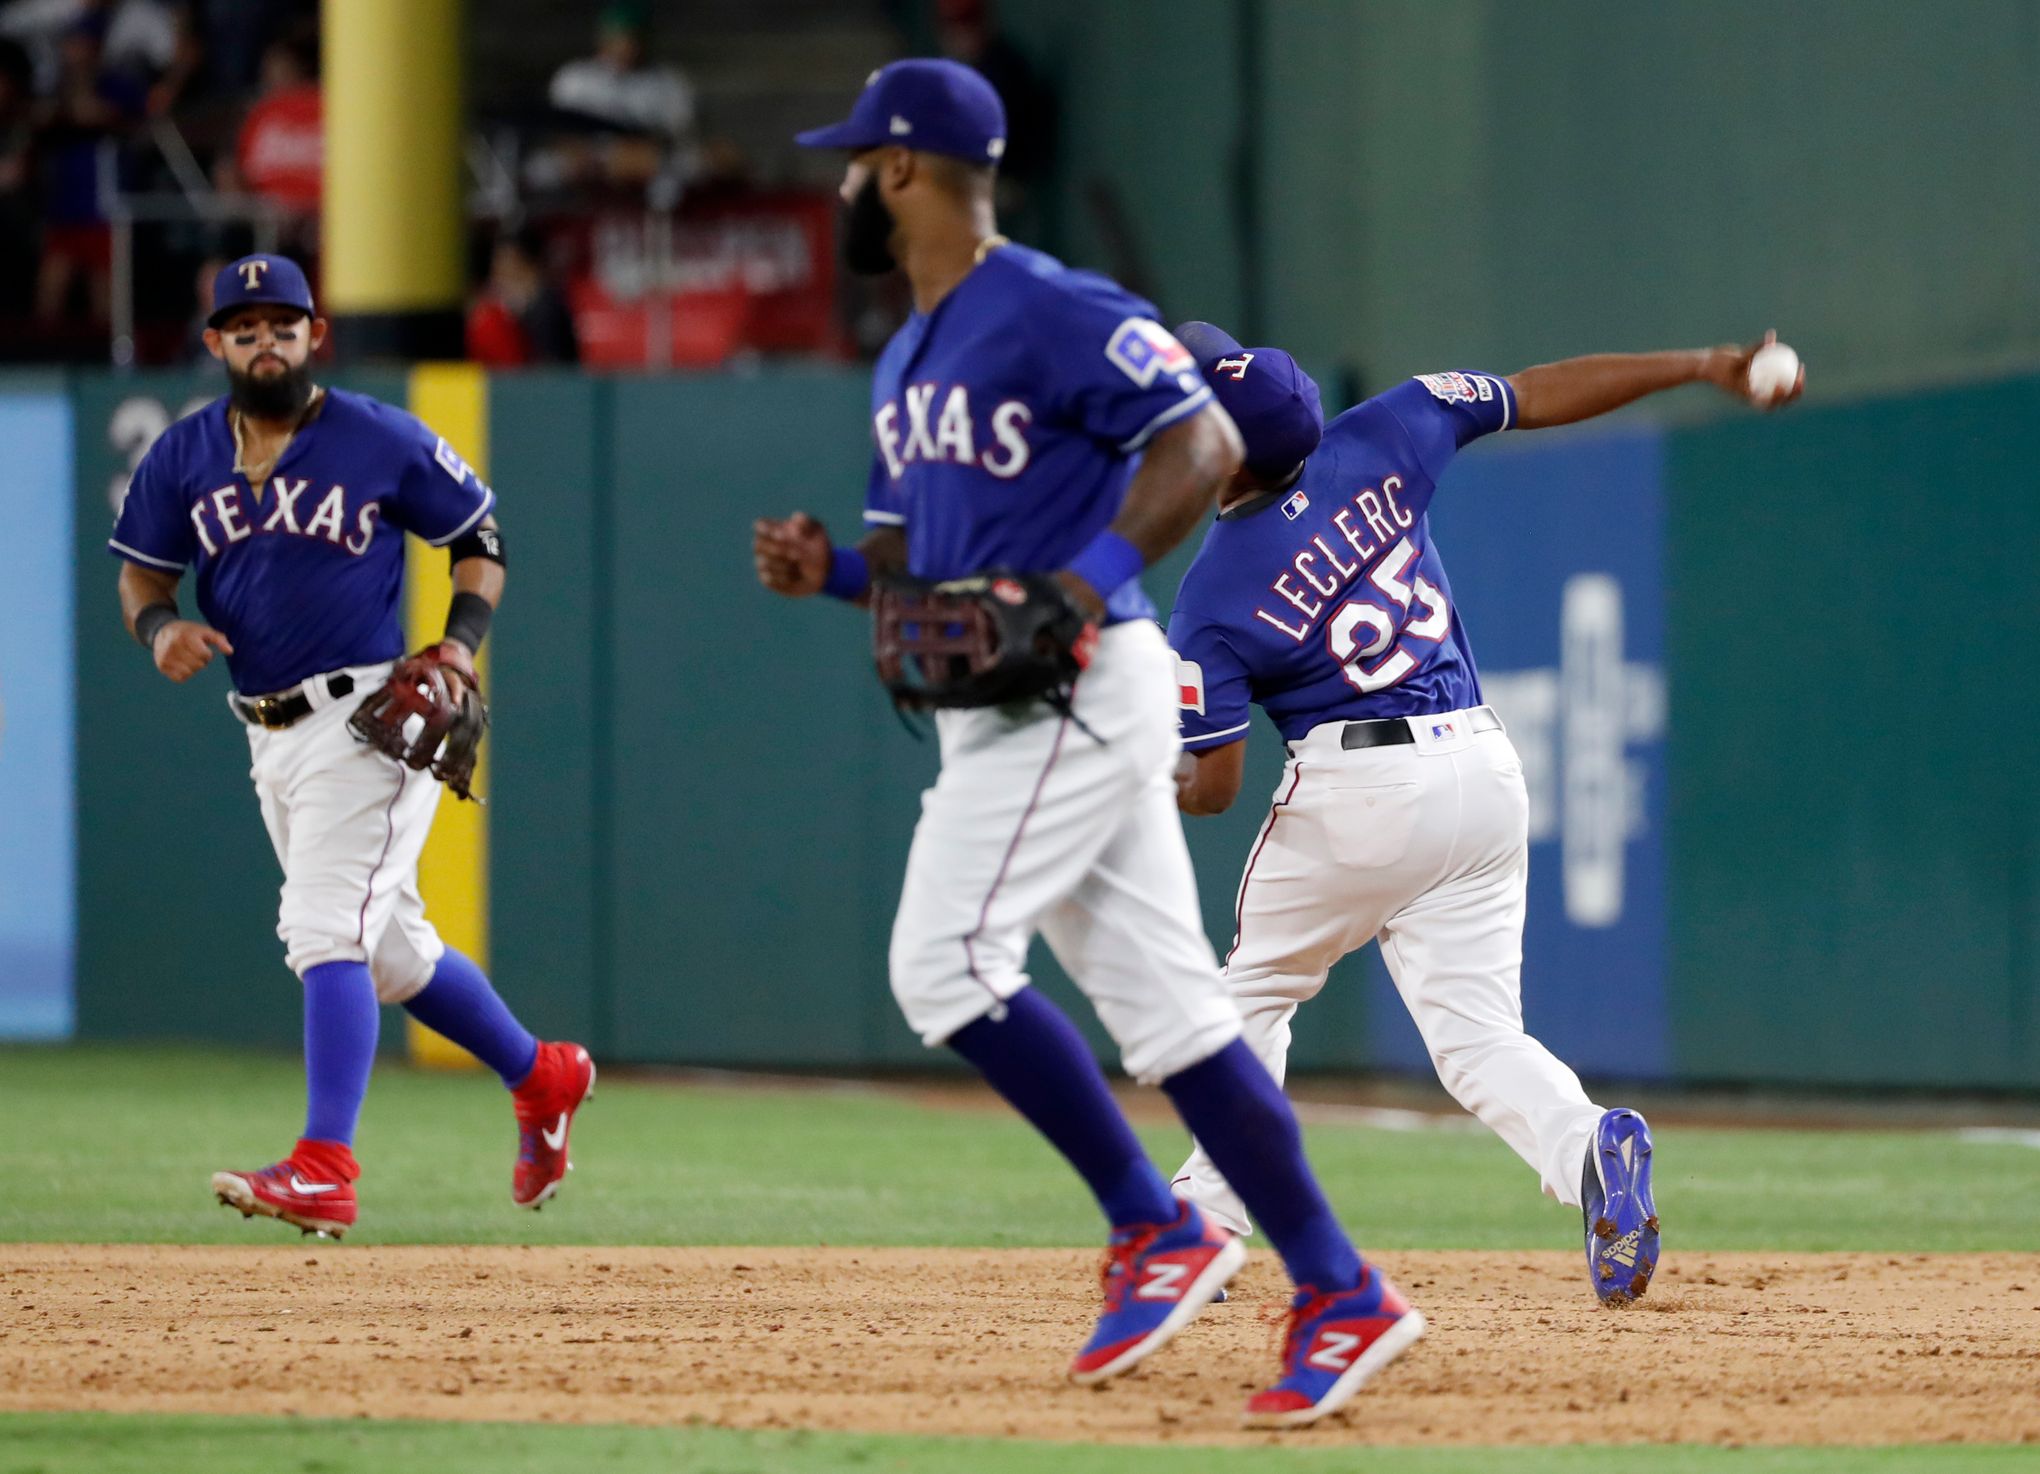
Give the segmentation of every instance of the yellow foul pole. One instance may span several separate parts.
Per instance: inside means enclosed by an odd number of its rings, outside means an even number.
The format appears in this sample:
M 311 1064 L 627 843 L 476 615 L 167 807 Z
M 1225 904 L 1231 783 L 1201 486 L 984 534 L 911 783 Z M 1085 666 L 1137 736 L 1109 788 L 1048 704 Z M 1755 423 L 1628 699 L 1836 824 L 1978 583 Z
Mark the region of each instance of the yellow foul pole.
M 336 349 L 347 358 L 450 358 L 460 356 L 465 250 L 462 57 L 463 7 L 459 0 L 326 0 L 321 9 L 325 154 L 321 283 L 323 305 L 336 322 Z
M 419 876 L 428 914 L 446 943 L 488 967 L 488 811 L 479 804 L 461 801 L 444 795 L 420 861 Z M 409 408 L 448 442 L 487 480 L 487 381 L 479 366 L 460 362 L 416 365 L 409 378 Z M 435 642 L 443 636 L 452 587 L 448 554 L 412 537 L 407 539 L 406 610 L 409 649 Z M 470 1055 L 410 1018 L 406 1020 L 410 1056 L 420 1064 L 472 1066 Z M 483 741 L 473 787 L 486 796 L 489 780 L 489 743 Z M 487 647 L 476 658 L 485 694 L 488 690 Z

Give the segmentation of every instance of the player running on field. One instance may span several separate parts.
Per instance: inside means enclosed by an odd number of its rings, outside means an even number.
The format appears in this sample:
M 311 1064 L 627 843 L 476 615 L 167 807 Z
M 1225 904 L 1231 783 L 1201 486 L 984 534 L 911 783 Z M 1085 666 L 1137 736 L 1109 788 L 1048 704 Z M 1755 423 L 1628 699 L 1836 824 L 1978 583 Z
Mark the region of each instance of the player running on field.
M 1323 424 L 1317 387 L 1283 350 L 1242 346 L 1206 322 L 1177 330 L 1245 439 L 1245 464 L 1220 495 L 1218 517 L 1183 582 L 1168 631 L 1179 665 L 1185 757 L 1178 806 L 1193 816 L 1225 810 L 1239 791 L 1251 704 L 1261 704 L 1285 738 L 1290 756 L 1239 888 L 1236 938 L 1223 975 L 1245 1016 L 1246 1040 L 1278 1081 L 1284 1077 L 1292 1014 L 1321 988 L 1333 963 L 1375 938 L 1445 1087 L 1539 1173 L 1546 1194 L 1584 1210 L 1589 1277 L 1602 1300 L 1622 1304 L 1645 1292 L 1660 1252 L 1648 1128 L 1638 1112 L 1592 1104 L 1573 1072 L 1523 1031 L 1519 977 L 1527 875 L 1527 794 L 1517 753 L 1482 695 L 1469 643 L 1426 518 L 1438 479 L 1459 449 L 1485 433 L 1569 424 L 1606 413 L 1648 394 L 1701 380 L 1761 404 L 1747 378 L 1754 348 L 1585 357 L 1528 369 L 1509 377 L 1456 371 L 1415 377 Z M 1220 1225 L 1247 1233 L 1247 1205 L 1202 1141 L 1173 1185 Z M 1801 392 L 1803 371 L 1775 404 Z
M 846 123 L 802 135 L 805 145 L 847 150 L 845 258 L 858 270 L 905 269 L 916 311 L 879 358 L 872 394 L 876 447 L 859 544 L 841 548 L 806 514 L 757 524 L 753 549 L 761 582 L 781 594 L 878 600 L 880 638 L 929 644 L 1003 618 L 1042 613 L 1076 681 L 1050 698 L 938 711 L 942 772 L 923 800 L 890 947 L 891 988 L 915 1032 L 962 1055 L 1069 1160 L 1093 1191 L 1111 1226 L 1103 1313 L 1069 1373 L 1086 1385 L 1129 1371 L 1208 1305 L 1245 1259 L 1238 1241 L 1172 1194 L 1111 1096 L 1102 1070 L 1066 1016 L 1027 984 L 1026 947 L 1039 930 L 1091 1000 L 1135 1079 L 1160 1086 L 1247 1198 L 1299 1287 L 1279 1381 L 1248 1404 L 1251 1423 L 1309 1423 L 1334 1410 L 1422 1332 L 1422 1319 L 1351 1245 L 1310 1173 L 1289 1103 L 1247 1046 L 1199 920 L 1194 880 L 1174 803 L 1174 663 L 1137 576 L 1195 525 L 1239 460 L 1239 439 L 1185 352 L 1135 296 L 995 234 L 991 195 L 1005 124 L 998 97 L 974 71 L 949 62 L 905 61 L 876 73 Z M 895 573 L 957 581 L 991 568 L 1006 575 L 921 593 L 952 602 L 956 617 L 886 622 Z M 949 671 L 944 657 L 922 656 L 920 670 Z
M 444 781 L 465 797 L 485 719 L 472 665 L 505 581 L 494 494 L 450 446 L 408 413 L 364 396 L 313 384 L 308 361 L 326 337 L 301 269 L 285 257 L 256 254 L 221 270 L 204 341 L 226 370 L 229 394 L 168 427 L 135 471 L 112 538 L 124 619 L 165 677 L 181 683 L 224 654 L 234 687 L 228 706 L 247 727 L 252 777 L 265 824 L 284 873 L 278 931 L 303 988 L 308 1108 L 303 1136 L 284 1160 L 258 1171 L 216 1173 L 211 1184 L 223 1202 L 337 1238 L 357 1221 L 353 1138 L 376 1049 L 380 1002 L 401 1003 L 414 1018 L 480 1057 L 510 1087 L 521 1137 L 512 1200 L 535 1209 L 555 1192 L 566 1170 L 570 1120 L 593 1086 L 594 1067 L 580 1045 L 537 1042 L 512 1015 L 475 962 L 445 946 L 424 914 L 416 870 Z M 454 591 L 444 640 L 405 660 L 398 620 L 406 532 L 451 552 Z M 179 614 L 177 588 L 186 568 L 194 570 L 200 621 Z

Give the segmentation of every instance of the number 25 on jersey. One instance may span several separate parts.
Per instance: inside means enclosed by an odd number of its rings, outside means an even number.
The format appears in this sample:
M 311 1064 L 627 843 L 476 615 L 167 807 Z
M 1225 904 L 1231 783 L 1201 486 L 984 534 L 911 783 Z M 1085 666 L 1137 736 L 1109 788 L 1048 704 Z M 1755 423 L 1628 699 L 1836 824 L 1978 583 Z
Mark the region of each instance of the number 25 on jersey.
M 1366 578 L 1381 597 L 1352 597 L 1335 611 L 1326 625 L 1327 646 L 1349 684 L 1365 695 L 1395 686 L 1417 669 L 1421 661 L 1407 648 L 1410 640 L 1436 644 L 1448 634 L 1451 621 L 1449 605 L 1440 591 L 1420 575 L 1404 578 L 1417 553 L 1406 537 L 1387 550 Z

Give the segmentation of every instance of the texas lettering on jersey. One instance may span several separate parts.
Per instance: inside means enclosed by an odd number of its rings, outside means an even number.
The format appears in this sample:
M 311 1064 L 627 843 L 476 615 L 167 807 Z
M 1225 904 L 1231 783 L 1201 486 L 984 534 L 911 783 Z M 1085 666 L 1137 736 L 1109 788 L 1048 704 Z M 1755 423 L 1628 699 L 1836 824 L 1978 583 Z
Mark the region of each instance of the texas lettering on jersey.
M 1213 402 L 1189 352 L 1154 319 L 1155 308 L 1104 278 L 1078 271 L 1028 247 L 1006 244 L 992 251 L 931 312 L 914 314 L 887 345 L 874 370 L 871 406 L 874 454 L 863 517 L 869 525 L 904 529 L 910 573 L 939 580 L 1001 567 L 1028 573 L 1060 570 L 1116 516 L 1141 452 L 1155 435 Z M 1153 606 L 1135 580 L 1117 589 L 1108 603 L 1108 621 L 1153 617 Z
M 978 467 L 1000 479 L 1015 478 L 1026 469 L 1032 456 L 1026 433 L 1035 415 L 1030 407 L 1018 398 L 1001 399 L 981 424 L 973 415 L 969 387 L 963 383 L 950 386 L 928 383 L 907 386 L 899 399 L 886 402 L 874 417 L 874 437 L 890 476 L 896 481 L 912 463 L 931 462 Z M 933 409 L 939 397 L 941 410 Z
M 267 480 L 252 486 L 241 469 L 227 401 L 215 401 L 167 427 L 135 469 L 110 542 L 111 552 L 138 565 L 168 572 L 192 571 L 200 614 L 233 642 L 228 665 L 237 689 L 252 696 L 285 689 L 313 674 L 393 659 L 404 650 L 399 611 L 404 564 L 403 531 L 441 547 L 477 526 L 493 507 L 495 495 L 449 444 L 408 413 L 361 395 L 330 388 L 285 448 Z
M 308 496 L 312 485 L 310 479 L 273 476 L 267 485 L 267 514 L 259 501 L 252 510 L 244 502 L 245 483 L 237 480 L 201 496 L 189 509 L 197 539 L 207 554 L 218 556 L 225 548 L 254 536 L 273 534 L 320 539 L 358 558 L 367 552 L 373 542 L 381 508 L 373 501 L 363 504 L 349 517 L 345 486 L 335 484 L 319 497 Z M 300 522 L 300 505 L 307 507 Z

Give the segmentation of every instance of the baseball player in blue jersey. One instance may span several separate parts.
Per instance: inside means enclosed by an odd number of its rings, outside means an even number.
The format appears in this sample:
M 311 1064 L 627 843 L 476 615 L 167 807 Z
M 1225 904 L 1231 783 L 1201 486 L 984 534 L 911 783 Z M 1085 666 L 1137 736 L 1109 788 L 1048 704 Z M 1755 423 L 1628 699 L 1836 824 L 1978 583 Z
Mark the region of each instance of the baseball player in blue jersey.
M 1069 1374 L 1088 1385 L 1131 1371 L 1214 1299 L 1245 1258 L 1239 1242 L 1173 1194 L 1128 1127 L 1097 1063 L 1066 1016 L 1027 984 L 1026 947 L 1039 931 L 1095 1006 L 1135 1079 L 1160 1085 L 1254 1211 L 1299 1287 L 1279 1380 L 1249 1403 L 1248 1420 L 1271 1426 L 1311 1422 L 1333 1411 L 1422 1333 L 1422 1319 L 1348 1241 L 1311 1175 L 1287 1099 L 1247 1046 L 1199 920 L 1193 876 L 1174 803 L 1175 665 L 1137 578 L 1144 567 L 1190 531 L 1239 462 L 1238 433 L 1151 306 L 1112 284 L 996 235 L 991 198 L 1005 121 L 997 96 L 977 74 L 955 63 L 910 60 L 876 72 L 845 123 L 802 135 L 803 144 L 847 151 L 845 257 L 860 270 L 904 269 L 916 310 L 879 358 L 872 390 L 875 450 L 859 543 L 840 547 L 806 514 L 756 524 L 753 550 L 762 583 L 790 597 L 821 593 L 887 608 L 899 572 L 1013 604 L 1055 603 L 1072 682 L 1048 698 L 938 710 L 942 766 L 915 831 L 890 949 L 891 987 L 909 1023 L 927 1044 L 954 1048 L 1056 1147 L 1092 1189 L 1111 1227 L 1103 1313 Z M 930 640 L 968 632 L 963 614 L 919 629 Z
M 303 988 L 308 1107 L 303 1136 L 286 1158 L 260 1171 L 216 1173 L 211 1186 L 222 1202 L 337 1238 L 357 1221 L 355 1127 L 377 1046 L 379 1003 L 393 1003 L 486 1062 L 512 1091 L 520 1138 L 512 1200 L 534 1209 L 554 1194 L 567 1168 L 568 1127 L 595 1080 L 587 1052 L 576 1044 L 539 1042 L 519 1024 L 474 962 L 444 945 L 425 916 L 416 870 L 443 782 L 465 797 L 485 719 L 472 665 L 504 585 L 504 558 L 493 493 L 449 444 L 409 414 L 364 396 L 313 384 L 309 358 L 326 337 L 301 268 L 284 256 L 253 255 L 222 268 L 204 341 L 226 369 L 230 393 L 168 427 L 135 470 L 111 540 L 124 621 L 167 678 L 183 683 L 221 654 L 232 678 L 231 711 L 246 726 L 257 800 L 284 874 L 278 931 Z M 444 640 L 406 659 L 398 619 L 406 533 L 449 550 L 455 587 Z M 193 570 L 200 619 L 184 617 L 176 599 L 184 571 Z
M 1323 424 L 1317 387 L 1281 349 L 1244 347 L 1208 323 L 1187 323 L 1177 333 L 1242 431 L 1246 462 L 1219 497 L 1219 515 L 1181 586 L 1168 635 L 1178 654 L 1184 758 L 1178 805 L 1190 815 L 1223 811 L 1238 794 L 1251 705 L 1262 705 L 1288 744 L 1289 759 L 1241 882 L 1226 982 L 1243 1009 L 1247 1041 L 1278 1081 L 1284 1074 L 1292 1016 L 1340 958 L 1374 939 L 1449 1091 L 1539 1173 L 1546 1194 L 1584 1211 L 1589 1278 L 1602 1300 L 1623 1305 L 1645 1291 L 1659 1257 L 1659 1226 L 1651 1188 L 1651 1137 L 1641 1114 L 1591 1103 L 1574 1073 L 1522 1029 L 1520 970 L 1527 873 L 1527 797 L 1520 761 L 1496 714 L 1483 703 L 1471 647 L 1426 516 L 1438 482 L 1458 450 L 1483 434 L 1584 421 L 1657 391 L 1704 380 L 1766 407 L 1798 396 L 1804 376 L 1769 404 L 1749 388 L 1749 362 L 1758 347 L 1578 358 L 1505 376 L 1451 371 L 1412 378 Z M 1244 1234 L 1249 1210 L 1217 1156 L 1201 1144 L 1173 1185 L 1215 1221 Z

